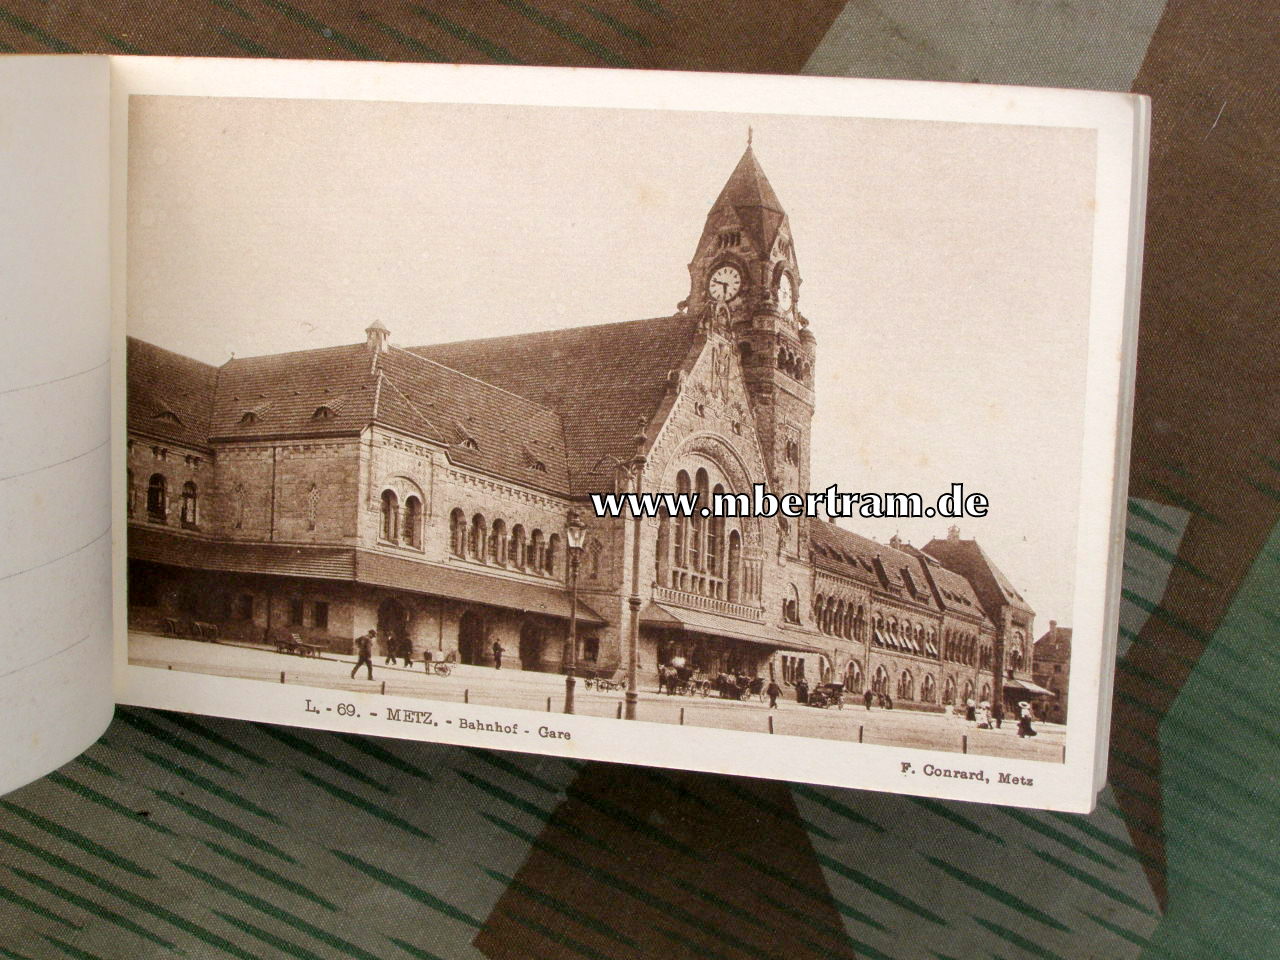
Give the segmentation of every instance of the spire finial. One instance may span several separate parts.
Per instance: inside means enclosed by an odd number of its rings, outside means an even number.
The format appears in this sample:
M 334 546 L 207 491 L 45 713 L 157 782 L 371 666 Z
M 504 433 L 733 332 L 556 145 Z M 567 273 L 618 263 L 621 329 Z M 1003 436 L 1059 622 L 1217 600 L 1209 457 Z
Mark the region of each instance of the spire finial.
M 751 126 L 749 124 L 748 128 L 747 145 L 749 149 L 752 144 L 753 131 Z

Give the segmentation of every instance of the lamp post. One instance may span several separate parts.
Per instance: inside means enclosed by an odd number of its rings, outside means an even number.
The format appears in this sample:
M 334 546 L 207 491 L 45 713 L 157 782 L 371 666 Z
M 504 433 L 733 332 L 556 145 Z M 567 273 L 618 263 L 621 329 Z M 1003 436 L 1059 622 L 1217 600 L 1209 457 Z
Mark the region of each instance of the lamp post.
M 565 674 L 565 698 L 564 713 L 574 714 L 574 706 L 577 635 L 576 610 L 578 569 L 587 527 L 576 510 L 570 510 L 566 523 L 566 537 L 569 566 L 569 573 L 571 604 L 567 655 L 564 660 Z
M 640 594 L 640 555 L 642 524 L 642 514 L 633 508 L 634 525 L 631 582 L 629 637 L 629 652 L 624 714 L 626 720 L 635 720 L 638 700 L 638 675 L 640 610 L 642 601 Z M 646 439 L 643 420 L 640 420 L 640 429 L 635 438 L 636 452 L 629 465 L 627 478 L 638 501 L 642 486 L 643 474 L 647 462 L 644 453 Z

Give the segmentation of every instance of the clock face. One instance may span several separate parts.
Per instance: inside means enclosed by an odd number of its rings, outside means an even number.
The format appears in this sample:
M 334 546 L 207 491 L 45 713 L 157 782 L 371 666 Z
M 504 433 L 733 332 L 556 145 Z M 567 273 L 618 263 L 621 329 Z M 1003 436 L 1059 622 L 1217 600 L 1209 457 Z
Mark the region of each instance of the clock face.
M 788 274 L 784 273 L 780 276 L 777 294 L 777 301 L 781 309 L 784 311 L 790 310 L 794 301 L 794 289 L 792 280 Z
M 721 302 L 728 302 L 734 299 L 740 290 L 742 279 L 741 275 L 737 269 L 729 264 L 720 267 L 713 272 L 709 280 L 708 289 L 710 296 L 714 299 Z

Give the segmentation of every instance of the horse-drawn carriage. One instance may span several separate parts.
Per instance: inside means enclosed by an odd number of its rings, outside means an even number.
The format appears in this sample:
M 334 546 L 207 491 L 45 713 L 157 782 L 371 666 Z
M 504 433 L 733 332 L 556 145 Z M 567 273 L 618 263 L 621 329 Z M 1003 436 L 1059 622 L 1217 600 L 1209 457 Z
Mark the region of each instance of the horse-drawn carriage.
M 721 673 L 716 677 L 713 686 L 721 698 L 741 700 L 747 700 L 751 695 L 762 699 L 765 682 L 763 678 L 739 674 Z
M 843 683 L 823 683 L 815 686 L 810 692 L 806 701 L 808 706 L 823 708 L 835 706 L 839 709 L 843 709 Z
M 693 668 L 683 663 L 672 663 L 659 667 L 659 692 L 665 692 L 669 695 L 707 696 L 712 688 L 712 682 L 699 676 Z

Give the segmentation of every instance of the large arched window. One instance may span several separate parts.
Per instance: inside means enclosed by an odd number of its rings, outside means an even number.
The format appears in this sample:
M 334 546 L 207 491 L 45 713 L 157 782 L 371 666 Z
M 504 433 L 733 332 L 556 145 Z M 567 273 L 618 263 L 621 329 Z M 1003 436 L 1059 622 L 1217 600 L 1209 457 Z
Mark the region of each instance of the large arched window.
M 877 667 L 873 677 L 873 689 L 876 693 L 887 694 L 889 687 L 889 675 L 883 664 Z
M 906 701 L 914 699 L 914 682 L 911 674 L 909 670 L 904 670 L 899 677 L 897 692 L 898 699 Z
M 147 497 L 147 508 L 148 518 L 154 522 L 165 523 L 167 519 L 167 485 L 165 476 L 158 473 L 151 476 L 148 484 Z
M 991 687 L 989 683 L 984 683 L 981 693 L 981 700 L 990 702 L 991 697 Z
M 699 511 L 709 503 L 708 476 L 706 470 L 701 468 L 696 472 L 695 491 L 697 499 L 697 507 L 694 511 L 694 516 L 690 518 L 689 545 L 689 566 L 695 574 L 700 573 L 705 569 L 705 529 L 707 524 Z
M 974 687 L 972 681 L 966 680 L 964 686 L 963 695 L 963 699 L 966 704 L 974 697 Z
M 729 532 L 728 545 L 727 568 L 728 600 L 735 602 L 740 601 L 742 596 L 742 538 L 738 530 L 733 530 Z M 794 622 L 799 622 L 799 605 L 797 596 L 793 601 L 794 609 L 791 613 Z
M 411 495 L 405 499 L 402 535 L 403 544 L 416 548 L 421 545 L 422 502 L 417 496 Z
M 948 676 L 944 682 L 943 703 L 947 705 L 955 704 L 956 699 L 956 685 L 954 677 Z
M 936 686 L 935 681 L 932 675 L 926 675 L 923 679 L 921 685 L 921 694 L 920 698 L 923 702 L 931 704 L 935 702 L 936 696 Z
M 450 515 L 450 529 L 451 551 L 455 557 L 464 557 L 466 552 L 467 530 L 467 523 L 464 512 L 459 508 L 455 508 Z
M 846 689 L 846 693 L 854 694 L 861 693 L 863 689 L 863 676 L 860 664 L 856 661 L 850 660 L 846 667 L 844 681 Z
M 187 480 L 182 489 L 182 494 L 180 520 L 182 528 L 194 529 L 198 525 L 197 500 L 197 487 L 195 483 Z
M 715 579 L 715 584 L 710 592 L 714 595 L 718 595 L 722 589 L 721 581 L 723 576 L 722 570 L 725 528 L 724 517 L 712 517 L 707 522 L 706 569 L 709 576 Z M 717 484 L 712 493 L 717 496 L 724 494 L 723 485 Z M 710 500 L 703 505 L 710 507 Z
M 471 558 L 483 562 L 486 558 L 487 546 L 487 534 L 488 530 L 486 521 L 482 514 L 477 513 L 472 517 L 468 553 Z
M 507 538 L 505 521 L 496 518 L 491 527 L 489 539 L 489 561 L 496 565 L 505 565 L 507 561 Z
M 674 541 L 674 555 L 673 562 L 675 567 L 682 570 L 688 566 L 689 517 L 681 516 L 675 520 Z M 691 484 L 689 476 L 685 471 L 680 471 L 677 476 L 676 490 L 678 495 L 685 495 L 691 492 Z
M 383 540 L 394 542 L 397 538 L 398 522 L 398 499 L 395 493 L 389 489 L 382 492 L 381 499 L 381 536 Z

